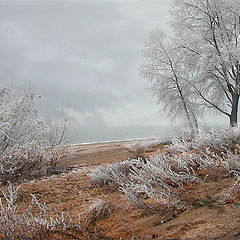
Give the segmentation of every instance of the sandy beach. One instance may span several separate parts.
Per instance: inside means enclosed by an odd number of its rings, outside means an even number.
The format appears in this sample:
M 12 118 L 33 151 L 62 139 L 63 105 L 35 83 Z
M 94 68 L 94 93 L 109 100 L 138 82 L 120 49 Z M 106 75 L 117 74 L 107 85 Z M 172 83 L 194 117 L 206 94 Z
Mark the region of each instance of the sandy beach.
M 189 209 L 180 214 L 176 217 L 172 219 L 172 213 L 166 209 L 159 215 L 145 213 L 138 209 L 131 207 L 130 203 L 126 200 L 116 187 L 108 185 L 104 186 L 99 186 L 92 183 L 88 175 L 92 168 L 100 164 L 126 160 L 130 154 L 128 150 L 124 147 L 127 142 L 115 142 L 111 143 L 85 144 L 84 145 L 72 146 L 74 152 L 71 160 L 66 161 L 66 166 L 71 166 L 72 170 L 69 172 L 32 181 L 21 184 L 19 203 L 23 209 L 31 199 L 30 194 L 34 194 L 40 202 L 45 202 L 48 206 L 60 209 L 71 213 L 73 217 L 77 217 L 78 213 L 85 211 L 96 199 L 100 199 L 114 207 L 114 211 L 110 215 L 98 220 L 97 224 L 104 232 L 107 237 L 113 239 L 130 239 L 135 236 L 138 239 L 163 239 L 167 238 L 196 239 L 210 239 L 233 240 L 238 238 L 234 235 L 240 221 L 239 213 L 234 206 L 228 205 L 210 208 L 203 208 Z M 210 191 L 220 191 L 232 181 L 227 178 L 209 184 Z M 221 238 L 214 238 L 217 234 Z M 225 224 L 229 230 L 226 232 Z M 206 230 L 211 228 L 211 231 Z M 200 237 L 205 236 L 205 238 Z
M 133 141 L 120 141 L 118 142 L 111 142 L 95 143 L 85 144 L 75 145 L 71 147 L 70 147 L 73 151 L 73 156 L 70 163 L 72 164 L 81 165 L 89 165 L 87 166 L 95 165 L 103 163 L 108 163 L 112 162 L 125 160 L 127 159 L 129 154 L 127 149 L 125 147 L 126 144 Z

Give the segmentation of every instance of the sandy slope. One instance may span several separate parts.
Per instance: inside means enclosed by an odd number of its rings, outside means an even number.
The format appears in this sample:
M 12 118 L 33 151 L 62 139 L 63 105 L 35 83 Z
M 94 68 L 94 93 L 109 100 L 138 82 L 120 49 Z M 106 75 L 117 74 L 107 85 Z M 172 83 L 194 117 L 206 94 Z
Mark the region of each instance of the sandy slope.
M 166 209 L 162 211 L 159 216 L 143 212 L 138 209 L 132 208 L 129 204 L 121 195 L 116 188 L 108 186 L 101 187 L 92 184 L 87 174 L 93 166 L 103 163 L 125 160 L 129 155 L 128 151 L 124 148 L 124 142 L 117 143 L 106 143 L 86 145 L 74 146 L 75 153 L 70 161 L 66 165 L 75 167 L 71 172 L 64 174 L 22 184 L 19 200 L 23 208 L 30 200 L 30 193 L 35 195 L 41 202 L 45 202 L 51 207 L 58 207 L 63 210 L 69 211 L 73 216 L 77 216 L 78 213 L 82 211 L 92 203 L 94 199 L 99 198 L 115 205 L 115 209 L 112 214 L 97 221 L 98 226 L 101 227 L 109 238 L 118 239 L 122 238 L 127 239 L 134 237 L 141 239 L 162 239 L 169 238 L 192 239 L 209 239 L 236 240 L 240 239 L 240 208 L 239 204 L 215 204 L 210 207 L 204 207 L 196 208 L 192 207 L 181 213 L 177 213 L 170 212 Z M 208 183 L 209 192 L 221 192 L 225 186 L 230 185 L 231 179 L 223 178 Z

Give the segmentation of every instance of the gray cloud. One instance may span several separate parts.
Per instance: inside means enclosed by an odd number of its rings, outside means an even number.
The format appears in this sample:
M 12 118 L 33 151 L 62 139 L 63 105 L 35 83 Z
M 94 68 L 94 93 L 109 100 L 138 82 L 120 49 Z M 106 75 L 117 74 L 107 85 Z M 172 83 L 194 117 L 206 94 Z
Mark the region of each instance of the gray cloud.
M 87 127 L 104 127 L 108 126 L 104 119 L 104 118 L 100 112 L 97 112 L 91 115 L 86 116 L 83 121 L 82 126 Z
M 167 22 L 169 18 L 168 12 L 170 5 L 170 0 L 151 1 L 46 1 L 0 1 L 0 87 L 25 83 L 30 81 L 37 92 L 42 95 L 40 106 L 42 111 L 56 111 L 62 108 L 69 108 L 76 113 L 76 117 L 82 124 L 85 120 L 96 119 L 96 123 L 119 126 L 124 125 L 162 125 L 163 117 L 158 115 L 158 109 L 152 96 L 146 89 L 150 85 L 139 77 L 137 69 L 142 60 L 141 53 L 141 48 L 151 29 L 158 27 L 168 31 Z

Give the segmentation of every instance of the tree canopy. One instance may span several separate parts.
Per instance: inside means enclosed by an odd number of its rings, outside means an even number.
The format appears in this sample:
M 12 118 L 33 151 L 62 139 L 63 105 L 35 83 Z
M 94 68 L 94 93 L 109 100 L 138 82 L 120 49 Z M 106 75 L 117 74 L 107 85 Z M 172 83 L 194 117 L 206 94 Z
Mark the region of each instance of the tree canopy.
M 172 36 L 167 36 L 159 30 L 152 31 L 148 40 L 145 44 L 143 51 L 145 59 L 145 63 L 141 66 L 141 72 L 145 78 L 149 79 L 152 83 L 152 88 L 162 106 L 167 114 L 172 117 L 185 117 L 191 130 L 197 128 L 197 120 L 200 112 L 207 109 L 213 109 L 229 117 L 231 126 L 237 124 L 237 118 L 240 88 L 240 50 L 239 46 L 240 40 L 240 8 L 238 3 L 234 0 L 174 0 L 171 12 L 172 18 L 171 25 L 173 32 Z

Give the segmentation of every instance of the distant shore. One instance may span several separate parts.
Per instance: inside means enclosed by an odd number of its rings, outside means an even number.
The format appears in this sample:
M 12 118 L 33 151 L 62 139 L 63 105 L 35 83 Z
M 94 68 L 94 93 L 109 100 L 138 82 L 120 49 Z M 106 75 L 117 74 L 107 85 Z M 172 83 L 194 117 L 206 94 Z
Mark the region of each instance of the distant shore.
M 72 142 L 78 145 L 83 144 L 92 144 L 106 142 L 115 142 L 130 141 L 150 139 L 160 139 L 165 137 L 174 132 L 171 128 L 161 127 L 105 127 L 97 128 L 81 127 L 77 128 L 71 130 L 70 134 L 72 137 Z
M 125 143 L 134 142 L 148 140 L 159 140 L 161 139 L 153 138 L 137 138 L 139 139 L 135 139 L 119 140 L 104 141 L 94 142 L 78 143 L 74 143 L 69 145 L 72 146 L 90 145 L 104 144 L 119 143 Z

